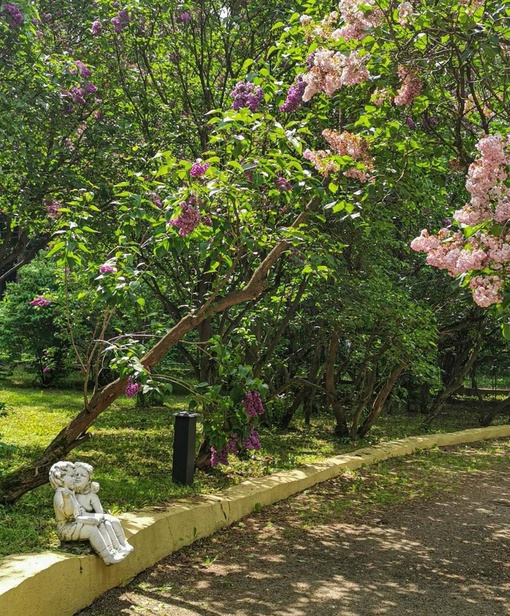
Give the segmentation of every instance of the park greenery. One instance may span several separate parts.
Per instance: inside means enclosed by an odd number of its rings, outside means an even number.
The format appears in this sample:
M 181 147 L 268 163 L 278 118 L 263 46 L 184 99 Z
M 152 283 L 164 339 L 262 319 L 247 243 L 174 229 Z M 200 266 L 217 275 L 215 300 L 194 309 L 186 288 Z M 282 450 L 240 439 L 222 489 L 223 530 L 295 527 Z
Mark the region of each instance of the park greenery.
M 441 417 L 452 396 L 468 383 L 478 399 L 477 422 L 485 426 L 509 411 L 509 394 L 485 401 L 482 389 L 508 368 L 508 285 L 509 155 L 510 1 L 479 0 L 367 0 L 249 3 L 238 0 L 83 2 L 56 0 L 0 2 L 0 171 L 2 182 L 0 197 L 0 362 L 7 377 L 18 366 L 30 366 L 38 387 L 55 393 L 72 379 L 81 392 L 80 405 L 41 443 L 6 464 L 14 445 L 5 432 L 0 443 L 0 502 L 11 503 L 46 481 L 50 464 L 90 445 L 92 429 L 121 397 L 136 400 L 133 425 L 163 406 L 176 391 L 187 391 L 187 409 L 199 413 L 202 433 L 195 465 L 201 471 L 250 457 L 262 447 L 259 435 L 315 423 L 339 444 L 370 438 L 383 416 L 398 410 L 409 423 L 427 429 Z M 13 412 L 0 393 L 6 425 Z

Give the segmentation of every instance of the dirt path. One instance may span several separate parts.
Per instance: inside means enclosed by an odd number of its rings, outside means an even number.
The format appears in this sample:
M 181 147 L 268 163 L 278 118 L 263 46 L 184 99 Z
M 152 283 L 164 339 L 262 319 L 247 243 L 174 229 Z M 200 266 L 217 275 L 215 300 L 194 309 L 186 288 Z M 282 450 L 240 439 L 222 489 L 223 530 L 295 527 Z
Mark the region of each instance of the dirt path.
M 290 616 L 444 616 L 510 615 L 510 465 L 497 470 L 465 474 L 455 493 L 440 492 L 430 500 L 417 499 L 400 506 L 377 506 L 362 513 L 335 510 L 343 478 L 336 479 L 253 515 L 243 521 L 173 555 L 141 574 L 126 587 L 112 590 L 79 616 L 141 615 L 146 616 L 252 616 L 272 614 Z

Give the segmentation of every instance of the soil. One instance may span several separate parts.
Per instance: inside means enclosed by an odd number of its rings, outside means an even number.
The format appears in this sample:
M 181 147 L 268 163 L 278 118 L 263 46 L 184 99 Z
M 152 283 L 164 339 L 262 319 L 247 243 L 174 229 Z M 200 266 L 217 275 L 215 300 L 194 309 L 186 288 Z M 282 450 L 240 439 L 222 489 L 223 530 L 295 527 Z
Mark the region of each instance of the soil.
M 325 483 L 274 506 L 267 508 L 216 534 L 170 556 L 138 576 L 123 588 L 113 589 L 79 614 L 83 616 L 141 615 L 146 616 L 256 616 L 261 615 L 304 616 L 408 616 L 461 616 L 510 615 L 510 466 L 505 464 L 494 470 L 472 473 L 463 471 L 454 492 L 447 492 L 447 484 L 431 498 L 419 497 L 398 506 L 375 503 L 367 508 L 334 509 L 347 479 L 341 477 Z M 419 466 L 411 463 L 408 472 L 420 474 Z

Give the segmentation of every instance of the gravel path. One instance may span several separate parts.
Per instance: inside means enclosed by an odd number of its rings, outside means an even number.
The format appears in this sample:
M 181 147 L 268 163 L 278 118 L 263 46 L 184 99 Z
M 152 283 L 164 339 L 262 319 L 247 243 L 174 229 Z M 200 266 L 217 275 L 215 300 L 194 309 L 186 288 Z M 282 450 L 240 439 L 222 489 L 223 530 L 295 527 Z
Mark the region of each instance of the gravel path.
M 327 523 L 313 524 L 314 519 L 338 499 L 341 478 L 323 484 L 298 496 L 254 514 L 233 526 L 176 553 L 141 574 L 125 587 L 112 590 L 82 612 L 80 616 L 142 615 L 149 616 L 283 615 L 288 616 L 461 616 L 510 615 L 510 465 L 497 470 L 466 474 L 455 494 L 442 492 L 431 500 L 417 500 L 395 507 L 377 507 L 357 517 L 354 513 L 330 512 Z

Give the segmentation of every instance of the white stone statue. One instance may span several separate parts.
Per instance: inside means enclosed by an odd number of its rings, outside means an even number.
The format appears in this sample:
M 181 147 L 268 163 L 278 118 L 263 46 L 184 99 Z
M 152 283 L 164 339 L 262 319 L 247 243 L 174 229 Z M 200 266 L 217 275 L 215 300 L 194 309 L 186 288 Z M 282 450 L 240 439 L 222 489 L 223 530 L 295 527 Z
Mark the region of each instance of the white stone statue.
M 100 485 L 91 481 L 92 467 L 88 464 L 62 461 L 54 464 L 50 469 L 49 478 L 51 486 L 55 489 L 54 504 L 55 515 L 57 523 L 57 535 L 61 541 L 89 540 L 93 548 L 108 566 L 122 561 L 129 553 L 133 551 L 133 547 L 127 542 L 119 520 L 113 516 L 104 512 L 97 494 Z

